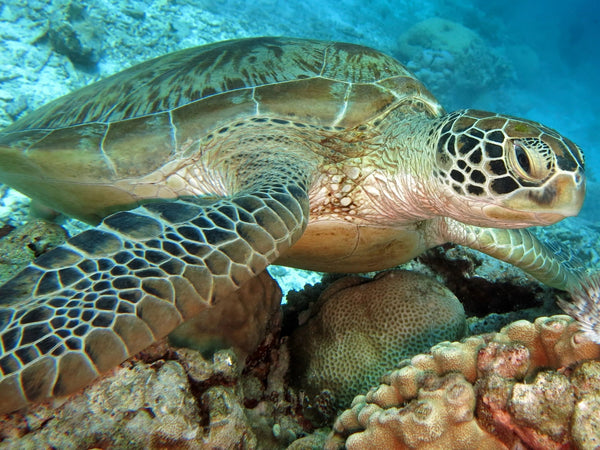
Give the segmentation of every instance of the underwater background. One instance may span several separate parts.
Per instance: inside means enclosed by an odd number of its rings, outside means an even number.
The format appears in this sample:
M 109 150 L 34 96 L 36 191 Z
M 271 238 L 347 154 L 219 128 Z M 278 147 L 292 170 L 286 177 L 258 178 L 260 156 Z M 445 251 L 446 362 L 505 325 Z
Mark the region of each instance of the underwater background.
M 539 121 L 553 128 L 579 145 L 585 153 L 588 193 L 581 215 L 538 231 L 540 236 L 591 269 L 600 267 L 600 150 L 597 137 L 600 129 L 600 49 L 600 3 L 589 0 L 508 2 L 498 0 L 462 1 L 457 0 L 333 1 L 240 1 L 236 0 L 144 1 L 68 1 L 4 0 L 0 5 L 0 129 L 55 98 L 142 61 L 180 49 L 226 39 L 268 35 L 279 35 L 343 41 L 366 45 L 392 55 L 412 70 L 449 111 L 467 107 L 500 112 Z M 0 187 L 0 225 L 18 226 L 26 221 L 28 199 L 6 187 Z M 273 266 L 269 269 L 285 292 L 318 282 L 321 274 Z M 313 404 L 304 411 L 315 427 L 332 415 L 326 400 L 322 400 L 326 406 L 320 409 Z M 477 275 L 495 279 L 505 275 L 506 266 L 493 261 Z M 295 434 L 284 436 L 284 421 L 271 426 L 279 442 L 291 442 Z M 84 226 L 72 220 L 65 225 L 71 234 Z M 212 371 L 229 381 L 229 369 L 218 368 Z M 553 295 L 536 290 L 536 300 Z M 477 314 L 473 305 L 466 306 L 467 313 Z M 508 316 L 502 324 L 521 316 Z M 493 302 L 486 314 L 499 305 Z M 523 285 L 523 292 L 532 286 Z M 3 436 L 0 429 L 0 448 Z

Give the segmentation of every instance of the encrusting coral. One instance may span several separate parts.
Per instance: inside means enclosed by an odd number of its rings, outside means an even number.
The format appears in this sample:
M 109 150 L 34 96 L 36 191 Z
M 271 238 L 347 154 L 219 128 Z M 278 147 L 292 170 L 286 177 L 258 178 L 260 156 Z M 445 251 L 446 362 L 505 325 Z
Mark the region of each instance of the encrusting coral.
M 442 343 L 434 346 L 429 354 L 416 356 L 401 363 L 401 368 L 386 375 L 379 387 L 355 398 L 350 409 L 341 414 L 335 424 L 327 445 L 328 450 L 344 446 L 349 449 L 382 448 L 412 449 L 449 448 L 481 448 L 510 448 L 559 449 L 572 442 L 577 448 L 590 448 L 589 444 L 599 437 L 593 427 L 598 421 L 589 412 L 591 404 L 597 401 L 600 390 L 600 361 L 579 362 L 600 357 L 600 347 L 581 332 L 577 323 L 568 316 L 539 317 L 534 323 L 522 320 L 512 323 L 498 333 L 468 338 L 459 343 Z
M 290 339 L 290 350 L 292 354 L 292 377 L 297 385 L 313 396 L 324 390 L 331 391 L 339 406 L 347 406 L 356 394 L 376 384 L 383 373 L 394 368 L 399 360 L 429 349 L 434 344 L 441 341 L 459 339 L 465 335 L 466 325 L 464 310 L 457 298 L 446 288 L 433 279 L 417 273 L 399 270 L 393 270 L 378 274 L 373 280 L 355 276 L 341 279 L 330 285 L 321 295 L 317 304 L 318 311 L 308 322 L 293 333 Z

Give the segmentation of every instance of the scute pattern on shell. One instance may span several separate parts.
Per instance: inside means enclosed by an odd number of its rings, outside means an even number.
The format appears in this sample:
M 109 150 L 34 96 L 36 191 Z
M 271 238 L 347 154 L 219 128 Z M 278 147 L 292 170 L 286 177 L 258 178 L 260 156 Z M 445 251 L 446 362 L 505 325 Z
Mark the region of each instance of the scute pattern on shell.
M 171 110 L 208 97 L 231 91 L 318 77 L 350 83 L 368 84 L 382 82 L 381 87 L 393 91 L 395 96 L 406 95 L 403 83 L 398 86 L 392 79 L 398 77 L 414 79 L 408 89 L 417 89 L 427 97 L 431 96 L 405 67 L 392 58 L 369 48 L 351 44 L 281 38 L 260 38 L 226 41 L 205 46 L 186 49 L 145 62 L 70 94 L 68 103 L 59 99 L 37 110 L 24 121 L 19 121 L 19 128 L 57 129 L 92 122 L 110 123 Z M 90 98 L 99 99 L 89 103 Z M 431 97 L 431 103 L 438 103 Z
M 389 56 L 359 45 L 287 38 L 253 38 L 222 42 L 180 51 L 145 62 L 51 102 L 0 132 L 0 177 L 4 183 L 68 215 L 94 224 L 111 212 L 133 207 L 148 198 L 170 198 L 189 195 L 215 194 L 214 189 L 172 189 L 167 177 L 182 168 L 196 166 L 200 157 L 207 164 L 207 154 L 242 127 L 255 124 L 268 139 L 284 127 L 304 130 L 316 141 L 328 138 L 333 133 L 368 126 L 395 108 L 406 105 L 408 113 L 420 111 L 432 116 L 441 114 L 442 108 L 432 95 L 406 68 Z M 200 167 L 200 172 L 185 177 L 188 181 L 200 178 L 205 182 L 212 176 Z

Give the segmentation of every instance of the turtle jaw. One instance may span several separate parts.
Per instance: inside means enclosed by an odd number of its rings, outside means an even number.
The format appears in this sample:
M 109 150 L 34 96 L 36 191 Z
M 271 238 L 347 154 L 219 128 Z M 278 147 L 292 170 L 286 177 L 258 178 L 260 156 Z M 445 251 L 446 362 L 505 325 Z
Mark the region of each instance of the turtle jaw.
M 497 205 L 488 205 L 482 208 L 483 214 L 487 220 L 480 221 L 475 225 L 499 228 L 523 228 L 533 226 L 544 226 L 553 224 L 563 220 L 566 216 L 560 213 L 548 212 L 536 212 L 516 210 Z
M 542 226 L 554 224 L 567 217 L 576 216 L 582 208 L 585 195 L 585 178 L 571 173 L 562 173 L 554 177 L 542 187 L 519 190 L 499 204 L 488 204 L 480 208 L 487 221 L 494 224 L 490 226 L 506 228 L 518 228 L 532 226 Z
M 530 212 L 533 221 L 532 225 L 545 225 L 554 223 L 567 217 L 576 216 L 580 211 L 583 205 L 585 194 L 585 179 L 582 174 L 578 172 L 565 172 L 557 174 L 541 186 L 537 188 L 530 188 L 517 191 L 503 202 L 508 208 Z

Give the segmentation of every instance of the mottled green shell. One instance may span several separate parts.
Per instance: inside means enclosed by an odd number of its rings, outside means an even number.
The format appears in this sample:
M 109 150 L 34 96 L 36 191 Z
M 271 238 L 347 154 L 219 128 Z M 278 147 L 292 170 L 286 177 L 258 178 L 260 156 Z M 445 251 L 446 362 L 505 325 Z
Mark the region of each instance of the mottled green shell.
M 147 176 L 170 162 L 186 158 L 199 150 L 199 143 L 208 135 L 233 122 L 259 116 L 292 121 L 323 127 L 351 128 L 366 123 L 402 102 L 416 102 L 436 116 L 442 109 L 436 101 L 413 75 L 394 59 L 372 49 L 351 44 L 284 38 L 253 38 L 223 42 L 179 51 L 140 64 L 54 101 L 13 124 L 0 133 L 0 180 L 31 196 L 60 209 L 66 201 L 56 201 L 56 195 L 48 195 L 47 191 L 60 190 L 68 201 L 67 212 L 84 218 L 86 209 L 103 211 L 105 198 L 111 197 L 113 203 L 125 205 L 132 201 L 126 194 L 114 191 L 115 183 Z M 125 192 L 127 183 L 120 183 L 119 189 Z

